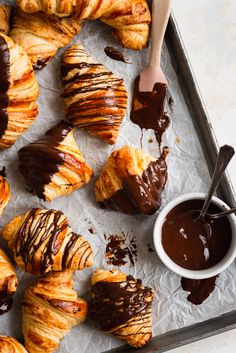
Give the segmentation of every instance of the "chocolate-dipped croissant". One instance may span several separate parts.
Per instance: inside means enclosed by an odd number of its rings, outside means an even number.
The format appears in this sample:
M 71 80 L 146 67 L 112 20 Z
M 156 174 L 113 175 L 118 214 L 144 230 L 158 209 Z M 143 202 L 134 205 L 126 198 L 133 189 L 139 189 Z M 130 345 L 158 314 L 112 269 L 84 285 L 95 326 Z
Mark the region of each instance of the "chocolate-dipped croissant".
M 63 96 L 66 108 L 66 116 L 74 125 L 99 138 L 110 144 L 115 144 L 121 124 L 126 112 L 127 102 L 127 93 L 123 84 L 123 80 L 117 77 L 101 64 L 98 64 L 90 55 L 86 53 L 83 47 L 78 45 L 72 45 L 65 53 L 62 65 L 62 76 L 64 87 L 65 87 Z
M 132 276 L 128 276 L 117 270 L 103 270 L 99 269 L 92 275 L 92 297 L 90 305 L 90 317 L 95 323 L 97 327 L 110 334 L 112 334 L 123 340 L 127 341 L 129 345 L 137 348 L 142 347 L 149 342 L 152 336 L 152 330 L 151 309 L 153 298 L 153 289 L 142 286 L 141 280 L 135 280 Z
M 99 19 L 103 22 L 114 28 L 114 34 L 124 47 L 139 50 L 145 48 L 147 45 L 149 34 L 149 25 L 151 21 L 151 17 L 146 0 L 75 0 L 18 0 L 17 3 L 23 11 L 32 12 L 42 11 L 48 14 L 55 14 L 59 16 L 67 16 L 73 13 L 80 19 L 91 19 L 89 20 Z
M 12 302 L 12 298 L 17 289 L 18 283 L 15 270 L 10 260 L 3 250 L 0 247 L 0 315 L 6 312 L 11 308 Z M 0 346 L 1 348 L 1 344 L 0 342 Z M 1 350 L 0 348 L 0 352 L 2 352 Z
M 14 18 L 13 24 L 13 28 L 10 33 L 10 35 L 14 41 L 23 47 L 27 53 L 33 65 L 34 69 L 41 69 L 48 64 L 51 59 L 55 56 L 59 48 L 63 47 L 69 43 L 73 37 L 81 31 L 81 25 L 79 20 L 71 16 L 66 18 L 60 18 L 54 15 L 46 15 L 43 13 L 39 13 L 31 14 L 23 12 L 19 10 Z
M 81 187 L 89 182 L 93 173 L 92 169 L 89 167 L 79 149 L 73 136 L 73 127 L 67 123 L 63 121 L 48 131 L 44 137 L 33 142 L 19 150 L 19 165 L 21 173 L 23 174 L 28 185 L 36 195 L 46 201 L 50 201 L 59 196 L 68 194 Z
M 1 334 L 0 339 L 0 352 L 3 353 L 28 353 L 24 347 L 18 341 L 11 337 L 7 336 L 2 336 Z
M 2 236 L 8 241 L 8 245 L 13 252 L 16 263 L 22 269 L 36 275 L 46 273 L 51 271 L 74 270 L 80 270 L 93 264 L 93 252 L 88 242 L 80 235 L 73 232 L 69 226 L 67 218 L 61 211 L 41 209 L 33 209 L 24 214 L 16 217 L 2 229 Z
M 1 216 L 10 199 L 10 187 L 6 179 L 0 174 L 0 216 Z
M 38 113 L 37 103 L 36 102 L 39 92 L 38 85 L 36 81 L 31 63 L 25 51 L 18 45 L 14 43 L 12 39 L 0 33 L 0 98 L 0 148 L 6 148 L 11 146 L 31 125 L 34 121 Z
M 37 283 L 30 287 L 25 291 L 22 307 L 23 313 L 23 324 L 22 328 L 26 347 L 29 353 L 51 353 L 58 347 L 60 339 L 74 326 L 84 321 L 87 315 L 87 301 L 77 297 L 77 293 L 72 288 L 73 283 L 72 278 L 72 272 L 68 271 L 63 272 L 51 273 L 40 279 Z
M 10 30 L 10 20 L 11 12 L 13 8 L 13 7 L 6 5 L 0 5 L 0 33 L 2 33 L 6 35 L 8 35 Z
M 95 193 L 97 202 L 103 207 L 105 207 L 129 214 L 152 214 L 161 206 L 161 194 L 165 186 L 167 179 L 167 165 L 165 159 L 168 153 L 168 149 L 164 147 L 161 157 L 156 159 L 140 150 L 136 148 L 125 146 L 111 154 L 98 179 L 95 184 Z

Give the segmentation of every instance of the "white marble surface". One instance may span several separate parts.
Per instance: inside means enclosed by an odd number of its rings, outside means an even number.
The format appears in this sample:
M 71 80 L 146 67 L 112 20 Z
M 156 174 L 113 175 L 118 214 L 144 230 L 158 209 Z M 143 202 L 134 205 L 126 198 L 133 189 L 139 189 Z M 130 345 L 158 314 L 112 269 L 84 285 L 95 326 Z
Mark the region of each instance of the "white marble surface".
M 209 1 L 203 0 L 194 1 L 184 0 L 173 0 L 173 9 L 186 49 L 204 101 L 210 117 L 218 141 L 220 145 L 227 143 L 233 145 L 236 149 L 236 101 L 235 97 L 236 91 L 236 0 L 213 0 Z M 169 351 L 169 353 L 236 353 L 236 330 L 233 330 Z M 234 158 L 229 167 L 228 171 L 233 185 L 236 191 L 236 158 Z
M 233 145 L 236 149 L 236 101 L 235 97 L 236 91 L 236 0 L 210 0 L 212 1 L 200 0 L 196 1 L 190 0 L 173 0 L 173 9 L 191 64 L 199 86 L 218 141 L 221 146 L 226 143 Z M 228 168 L 231 180 L 236 191 L 236 156 Z

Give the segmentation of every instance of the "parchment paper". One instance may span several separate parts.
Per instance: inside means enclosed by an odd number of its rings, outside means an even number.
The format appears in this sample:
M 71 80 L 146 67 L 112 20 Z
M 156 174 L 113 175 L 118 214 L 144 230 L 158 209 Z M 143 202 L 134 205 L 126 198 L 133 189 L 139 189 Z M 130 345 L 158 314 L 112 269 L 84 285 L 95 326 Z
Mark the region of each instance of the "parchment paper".
M 7 176 L 12 192 L 11 200 L 0 220 L 1 228 L 15 216 L 35 207 L 42 207 L 59 209 L 67 215 L 73 229 L 86 237 L 93 249 L 95 257 L 94 267 L 76 272 L 74 276 L 74 286 L 80 296 L 88 297 L 90 290 L 90 276 L 97 267 L 112 268 L 106 264 L 104 256 L 106 242 L 104 235 L 125 233 L 136 237 L 137 251 L 138 249 L 137 261 L 134 267 L 129 263 L 119 268 L 126 273 L 142 279 L 144 284 L 152 287 L 156 295 L 153 306 L 153 334 L 158 335 L 170 330 L 193 324 L 222 314 L 236 308 L 236 285 L 235 280 L 236 268 L 235 263 L 218 277 L 216 290 L 201 306 L 195 306 L 186 301 L 187 293 L 180 288 L 180 277 L 169 271 L 160 261 L 155 252 L 148 252 L 148 243 L 153 248 L 152 235 L 153 227 L 157 214 L 152 216 L 127 216 L 116 212 L 100 209 L 96 204 L 93 189 L 94 182 L 97 178 L 102 167 L 112 151 L 125 145 L 132 145 L 140 148 L 141 130 L 129 120 L 129 108 L 122 126 L 117 144 L 110 146 L 80 131 L 76 131 L 76 140 L 87 161 L 95 171 L 93 181 L 85 187 L 67 196 L 59 198 L 50 203 L 45 203 L 25 190 L 26 185 L 18 169 L 17 152 L 21 147 L 38 138 L 63 118 L 63 103 L 60 95 L 62 88 L 60 77 L 60 64 L 64 49 L 62 49 L 48 66 L 36 74 L 41 92 L 38 100 L 39 106 L 39 116 L 33 125 L 17 142 L 11 149 L 0 152 L 0 166 L 6 166 Z M 209 174 L 200 144 L 169 57 L 165 44 L 162 59 L 162 66 L 169 82 L 169 88 L 175 102 L 173 113 L 166 107 L 172 122 L 163 139 L 163 145 L 170 146 L 170 154 L 168 158 L 169 180 L 163 195 L 162 207 L 178 195 L 191 192 L 205 192 L 209 183 Z M 88 21 L 84 26 L 82 33 L 73 40 L 77 43 L 82 43 L 95 59 L 104 64 L 116 74 L 124 79 L 129 95 L 129 105 L 131 101 L 133 80 L 146 64 L 148 59 L 149 49 L 137 52 L 121 48 L 112 35 L 112 30 L 99 22 Z M 58 353 L 98 353 L 123 344 L 124 343 L 94 328 L 93 324 L 89 321 L 73 328 L 61 342 Z M 21 302 L 24 288 L 36 279 L 17 269 L 20 286 L 15 296 L 12 310 L 0 317 L 0 333 L 10 335 L 22 341 L 21 324 Z M 107 46 L 114 46 L 132 59 L 132 65 L 116 62 L 106 56 L 103 49 Z M 143 138 L 143 149 L 154 156 L 158 156 L 158 149 L 153 133 L 145 130 Z M 2 239 L 0 245 L 7 249 L 6 244 Z M 94 234 L 90 233 L 89 228 L 94 229 Z M 1 4 L 10 2 L 0 1 Z M 154 143 L 148 142 L 152 138 Z

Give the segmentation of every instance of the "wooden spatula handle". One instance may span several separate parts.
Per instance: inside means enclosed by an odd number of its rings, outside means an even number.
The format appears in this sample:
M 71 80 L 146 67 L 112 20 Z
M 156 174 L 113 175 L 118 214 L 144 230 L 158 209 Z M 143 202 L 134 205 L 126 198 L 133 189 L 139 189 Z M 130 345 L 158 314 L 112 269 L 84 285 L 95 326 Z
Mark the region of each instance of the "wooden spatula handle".
M 152 3 L 152 28 L 151 32 L 152 36 L 151 43 L 151 53 L 150 58 L 149 65 L 153 67 L 158 67 L 160 66 L 161 58 L 161 51 L 165 33 L 169 18 L 171 10 L 171 0 L 153 0 Z

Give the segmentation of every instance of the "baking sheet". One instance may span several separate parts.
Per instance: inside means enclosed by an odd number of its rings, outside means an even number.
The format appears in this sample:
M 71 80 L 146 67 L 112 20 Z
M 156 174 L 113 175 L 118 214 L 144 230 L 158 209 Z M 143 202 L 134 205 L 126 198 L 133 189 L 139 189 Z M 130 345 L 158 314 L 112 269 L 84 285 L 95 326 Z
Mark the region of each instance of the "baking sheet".
M 136 238 L 137 250 L 137 261 L 133 267 L 129 262 L 118 269 L 142 279 L 145 285 L 149 285 L 154 289 L 156 296 L 153 306 L 153 334 L 157 335 L 168 331 L 186 326 L 217 316 L 235 309 L 236 305 L 235 289 L 236 285 L 234 280 L 236 271 L 235 263 L 218 278 L 215 292 L 200 306 L 196 307 L 186 300 L 187 293 L 180 288 L 180 278 L 162 265 L 156 254 L 149 252 L 152 245 L 152 231 L 156 216 L 142 216 L 134 217 L 99 209 L 96 205 L 93 190 L 94 182 L 111 151 L 127 144 L 140 147 L 141 133 L 139 127 L 130 122 L 128 110 L 126 119 L 123 123 L 118 141 L 115 146 L 108 146 L 80 131 L 76 131 L 76 140 L 87 161 L 94 169 L 95 177 L 89 185 L 67 196 L 57 199 L 50 203 L 45 203 L 25 191 L 25 184 L 17 166 L 17 151 L 23 146 L 41 136 L 51 127 L 64 118 L 63 111 L 63 103 L 60 97 L 62 90 L 60 78 L 60 64 L 64 48 L 44 70 L 36 74 L 41 89 L 41 93 L 38 101 L 40 110 L 38 118 L 34 124 L 17 142 L 10 150 L 0 152 L 1 165 L 7 167 L 7 174 L 12 190 L 12 198 L 4 214 L 0 220 L 0 227 L 7 223 L 11 218 L 33 207 L 44 207 L 62 210 L 68 217 L 72 228 L 86 237 L 92 246 L 95 256 L 95 262 L 93 268 L 75 272 L 75 288 L 81 296 L 88 297 L 90 290 L 90 276 L 97 267 L 113 268 L 107 265 L 104 255 L 108 237 L 112 234 L 118 235 L 124 233 Z M 170 92 L 175 102 L 173 112 L 167 107 L 172 123 L 163 139 L 163 145 L 170 146 L 170 154 L 168 158 L 169 180 L 163 195 L 163 206 L 169 201 L 180 194 L 197 191 L 206 191 L 209 183 L 209 174 L 198 137 L 183 97 L 166 46 L 163 48 L 162 65 L 168 79 Z M 116 74 L 124 78 L 130 101 L 132 89 L 132 81 L 147 63 L 149 49 L 139 52 L 121 49 L 115 41 L 109 28 L 99 22 L 87 22 L 81 34 L 75 38 L 74 42 L 82 43 L 85 47 L 98 61 L 103 63 Z M 61 342 L 59 353 L 92 353 L 101 352 L 119 346 L 122 342 L 95 329 L 91 322 L 87 322 L 72 329 Z M 24 288 L 35 279 L 31 276 L 18 270 L 18 277 L 20 281 L 20 287 L 16 295 L 12 311 L 0 317 L 0 333 L 11 335 L 21 340 L 21 301 Z M 112 46 L 120 49 L 131 59 L 132 65 L 116 62 L 107 57 L 103 50 L 107 46 Z M 143 149 L 156 157 L 159 153 L 152 131 L 145 131 L 142 140 Z M 90 234 L 92 228 L 95 234 Z M 5 1 L 0 3 L 11 3 Z M 1 244 L 5 244 L 1 239 Z

